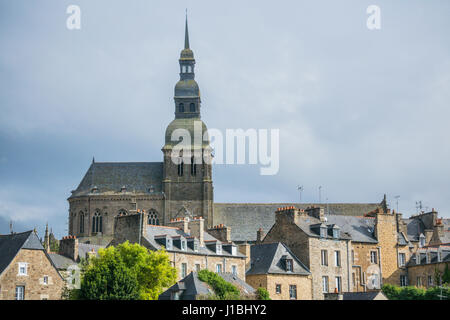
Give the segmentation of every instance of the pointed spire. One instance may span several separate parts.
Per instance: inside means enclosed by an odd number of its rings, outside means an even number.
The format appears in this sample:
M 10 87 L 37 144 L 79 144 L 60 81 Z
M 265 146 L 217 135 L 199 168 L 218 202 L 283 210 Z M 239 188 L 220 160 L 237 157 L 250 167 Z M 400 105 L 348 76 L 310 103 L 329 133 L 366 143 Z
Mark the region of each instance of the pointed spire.
M 47 221 L 46 226 L 44 238 L 44 247 L 48 253 L 49 251 L 50 253 L 50 245 L 49 236 L 48 227 L 48 223 Z
M 186 14 L 185 31 L 185 49 L 189 49 L 189 40 L 188 27 L 187 12 L 187 8 L 186 10 Z
M 93 155 L 92 163 L 95 163 L 95 157 Z

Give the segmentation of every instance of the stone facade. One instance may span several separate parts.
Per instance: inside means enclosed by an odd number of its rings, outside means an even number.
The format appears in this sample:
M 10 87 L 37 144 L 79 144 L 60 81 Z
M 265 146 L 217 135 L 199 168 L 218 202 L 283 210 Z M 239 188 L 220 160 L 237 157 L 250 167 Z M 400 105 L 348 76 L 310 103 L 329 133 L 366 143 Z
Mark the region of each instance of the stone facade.
M 173 266 L 177 269 L 177 280 L 183 279 L 183 271 L 187 274 L 192 271 L 196 272 L 202 269 L 207 269 L 213 271 L 217 271 L 217 265 L 220 265 L 222 272 L 233 272 L 234 265 L 237 276 L 245 281 L 245 265 L 246 257 L 238 253 L 236 246 L 236 255 L 215 253 L 206 250 L 206 242 L 214 239 L 204 230 L 205 222 L 202 217 L 195 217 L 191 219 L 188 217 L 175 219 L 168 223 L 168 226 L 155 226 L 148 223 L 148 213 L 144 212 L 140 212 L 136 214 L 116 217 L 115 222 L 115 236 L 112 244 L 116 245 L 126 241 L 133 243 L 139 243 L 153 251 L 159 249 L 152 241 L 155 235 L 159 236 L 167 234 L 171 238 L 177 238 L 173 234 L 169 235 L 168 231 L 175 231 L 179 230 L 178 234 L 185 234 L 186 238 L 192 237 L 198 240 L 199 249 L 197 253 L 190 250 L 176 250 L 166 249 Z M 222 232 L 227 235 L 226 228 L 217 228 L 213 231 Z M 225 252 L 223 248 L 221 252 Z
M 444 272 L 446 265 L 450 264 L 449 262 L 439 262 L 441 263 L 436 263 L 419 265 L 409 266 L 407 271 L 408 279 L 408 284 L 414 286 L 427 288 L 434 287 L 440 285 L 440 283 L 435 282 L 439 279 L 436 278 L 436 270 L 442 274 Z
M 296 286 L 297 296 L 297 300 L 312 300 L 312 289 L 311 285 L 312 281 L 312 276 L 284 275 L 270 274 L 266 274 L 264 275 L 247 275 L 246 282 L 255 288 L 262 287 L 267 289 L 272 300 L 290 300 L 289 288 L 292 284 Z M 281 289 L 281 292 L 277 292 L 277 285 L 279 285 Z
M 332 292 L 336 290 L 337 278 L 340 278 L 341 290 L 350 291 L 349 284 L 349 277 L 350 269 L 349 258 L 350 260 L 349 249 L 351 244 L 349 240 L 335 239 L 324 239 L 310 235 L 300 228 L 297 224 L 300 220 L 308 220 L 309 216 L 303 214 L 297 210 L 293 210 L 281 211 L 276 212 L 276 222 L 264 239 L 263 243 L 278 242 L 283 242 L 309 269 L 312 275 L 312 299 L 324 299 L 323 281 L 323 277 L 328 277 L 328 292 Z M 322 250 L 326 251 L 328 265 L 322 265 L 321 260 L 322 254 Z M 338 252 L 340 259 L 340 265 L 336 267 L 335 258 L 336 252 Z
M 52 264 L 43 250 L 37 250 L 21 249 L 4 272 L 0 276 L 0 300 L 14 300 L 17 286 L 24 286 L 24 300 L 57 300 L 61 299 L 62 290 L 64 287 L 64 280 Z M 19 275 L 19 263 L 27 263 L 27 275 Z M 46 280 L 44 282 L 44 276 Z

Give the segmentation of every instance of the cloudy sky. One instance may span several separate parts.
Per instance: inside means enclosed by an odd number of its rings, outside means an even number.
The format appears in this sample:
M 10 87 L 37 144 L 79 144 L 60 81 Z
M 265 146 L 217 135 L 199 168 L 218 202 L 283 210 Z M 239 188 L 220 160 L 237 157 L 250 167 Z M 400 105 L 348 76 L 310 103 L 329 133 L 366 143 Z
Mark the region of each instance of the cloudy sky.
M 276 176 L 261 176 L 257 165 L 217 165 L 214 170 L 215 200 L 219 202 L 293 202 L 299 199 L 297 185 L 304 185 L 304 202 L 318 202 L 318 187 L 322 185 L 322 200 L 332 202 L 379 202 L 385 192 L 392 208 L 396 209 L 395 196 L 400 195 L 399 210 L 408 216 L 416 212 L 415 202 L 421 200 L 425 209 L 436 208 L 442 216 L 450 217 L 450 124 L 450 44 L 448 40 L 450 1 L 380 1 L 298 1 L 186 1 L 110 0 L 32 1 L 0 0 L 0 233 L 8 232 L 10 219 L 14 220 L 15 232 L 37 227 L 40 232 L 47 221 L 59 237 L 67 233 L 68 195 L 77 187 L 94 156 L 97 161 L 161 161 L 165 127 L 174 118 L 173 89 L 178 79 L 178 56 L 183 46 L 185 7 L 189 10 L 190 43 L 197 61 L 196 78 L 202 91 L 202 118 L 210 128 L 280 129 L 280 170 Z M 66 29 L 67 7 L 72 4 L 81 7 L 81 30 Z M 381 7 L 381 30 L 368 30 L 366 8 L 372 4 Z

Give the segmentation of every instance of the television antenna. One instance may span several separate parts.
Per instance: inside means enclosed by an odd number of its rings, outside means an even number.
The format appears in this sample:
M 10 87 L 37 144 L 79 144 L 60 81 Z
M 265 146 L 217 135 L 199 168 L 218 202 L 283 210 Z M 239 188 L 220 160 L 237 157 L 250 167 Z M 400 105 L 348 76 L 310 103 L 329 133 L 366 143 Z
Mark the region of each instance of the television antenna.
M 321 192 L 322 186 L 319 186 L 319 203 L 321 203 Z
M 399 211 L 399 207 L 398 206 L 400 195 L 398 195 L 394 197 L 396 200 L 396 204 L 397 214 Z
M 299 191 L 299 198 L 301 204 L 302 198 L 302 193 L 304 189 L 303 185 L 301 186 L 297 186 L 297 190 Z

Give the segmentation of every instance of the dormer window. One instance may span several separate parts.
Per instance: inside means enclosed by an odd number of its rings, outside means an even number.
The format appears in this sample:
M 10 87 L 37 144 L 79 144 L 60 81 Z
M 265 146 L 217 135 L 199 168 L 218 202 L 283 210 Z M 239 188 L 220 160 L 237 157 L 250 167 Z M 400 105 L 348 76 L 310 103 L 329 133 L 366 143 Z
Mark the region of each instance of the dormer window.
M 291 259 L 286 259 L 285 262 L 286 267 L 286 271 L 293 271 L 293 260 Z
M 218 254 L 222 254 L 222 245 L 221 244 L 217 244 L 216 247 L 216 253 Z
M 198 252 L 198 243 L 196 242 L 194 242 L 194 251 L 197 252 Z
M 232 246 L 231 249 L 232 255 L 237 255 L 237 247 L 236 246 Z
M 333 229 L 333 238 L 338 239 L 340 236 L 340 230 L 338 229 Z
M 184 250 L 185 252 L 186 248 L 186 241 L 185 240 L 181 240 L 181 250 Z
M 422 233 L 419 238 L 419 245 L 420 247 L 424 247 L 425 245 L 425 240 L 426 240 L 424 235 Z
M 172 239 L 168 237 L 166 240 L 166 248 L 167 250 L 171 250 L 173 248 L 172 245 Z
M 327 228 L 325 227 L 320 227 L 320 237 L 322 238 L 326 238 L 327 236 Z

